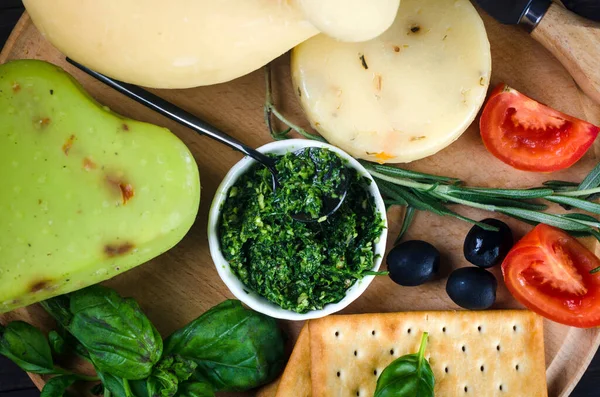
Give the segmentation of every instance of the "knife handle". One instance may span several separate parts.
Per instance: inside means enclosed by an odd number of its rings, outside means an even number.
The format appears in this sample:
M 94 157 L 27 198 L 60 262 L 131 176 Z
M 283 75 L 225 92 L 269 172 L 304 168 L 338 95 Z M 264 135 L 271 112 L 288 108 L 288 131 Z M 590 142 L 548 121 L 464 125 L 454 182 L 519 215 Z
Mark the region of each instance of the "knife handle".
M 546 48 L 561 62 L 584 92 L 596 102 L 600 104 L 600 23 L 594 22 L 581 17 L 556 4 L 552 3 L 538 25 L 531 33 L 532 37 Z

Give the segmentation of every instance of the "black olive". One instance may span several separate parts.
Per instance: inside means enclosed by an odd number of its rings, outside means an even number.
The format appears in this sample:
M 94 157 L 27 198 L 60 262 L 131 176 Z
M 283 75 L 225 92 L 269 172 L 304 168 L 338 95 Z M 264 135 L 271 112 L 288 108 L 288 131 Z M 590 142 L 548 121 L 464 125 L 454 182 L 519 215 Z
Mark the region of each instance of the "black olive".
M 451 273 L 447 281 L 446 288 L 447 293 L 452 300 L 458 305 L 464 308 L 474 310 L 486 309 L 493 305 L 496 299 L 497 281 L 493 274 L 484 269 L 476 267 L 464 267 L 455 270 Z
M 439 270 L 440 260 L 440 253 L 435 247 L 426 242 L 417 240 L 404 242 L 393 248 L 389 253 L 387 259 L 388 270 L 391 279 L 399 285 L 408 286 L 418 286 L 432 279 Z
M 476 225 L 472 227 L 465 239 L 463 250 L 465 258 L 471 263 L 480 267 L 487 268 L 500 264 L 512 247 L 514 243 L 512 232 L 508 225 L 498 219 L 485 219 L 481 222 L 498 228 L 500 231 L 487 231 Z

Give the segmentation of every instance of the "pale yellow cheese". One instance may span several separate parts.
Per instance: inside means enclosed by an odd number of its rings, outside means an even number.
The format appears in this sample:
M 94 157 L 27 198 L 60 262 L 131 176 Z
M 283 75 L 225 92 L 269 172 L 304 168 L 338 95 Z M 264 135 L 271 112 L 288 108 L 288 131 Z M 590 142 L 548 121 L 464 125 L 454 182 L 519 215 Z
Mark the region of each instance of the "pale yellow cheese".
M 402 0 L 396 19 L 387 31 L 375 39 L 361 43 L 343 43 L 323 35 L 316 36 L 296 47 L 292 54 L 292 74 L 302 106 L 311 123 L 327 140 L 358 158 L 382 162 L 408 162 L 432 155 L 455 141 L 473 121 L 485 98 L 491 71 L 490 48 L 484 26 L 477 12 L 468 0 Z
M 394 20 L 401 0 L 298 0 L 308 20 L 323 33 L 342 41 L 357 42 L 370 40 L 378 36 L 390 27 Z
M 239 77 L 259 68 L 299 43 L 318 33 L 317 29 L 308 22 L 294 0 L 60 0 L 23 0 L 34 23 L 46 38 L 64 53 L 75 60 L 114 78 L 145 86 L 163 88 L 182 88 L 219 83 Z

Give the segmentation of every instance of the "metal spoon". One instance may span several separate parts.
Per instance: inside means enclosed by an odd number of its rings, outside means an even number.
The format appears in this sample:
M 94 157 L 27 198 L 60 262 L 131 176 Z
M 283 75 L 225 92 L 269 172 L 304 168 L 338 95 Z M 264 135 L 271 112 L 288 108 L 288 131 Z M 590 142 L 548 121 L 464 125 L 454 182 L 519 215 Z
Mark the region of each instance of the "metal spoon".
M 81 70 L 137 102 L 193 130 L 201 135 L 205 135 L 242 153 L 249 156 L 267 168 L 272 175 L 273 191 L 275 192 L 281 185 L 276 166 L 277 160 L 249 147 L 188 112 L 165 100 L 135 85 L 118 81 L 90 69 L 67 57 L 67 61 Z M 332 215 L 341 205 L 346 196 L 349 184 L 349 178 L 345 168 L 341 168 L 344 175 L 333 197 L 322 197 L 322 206 L 320 215 L 315 218 L 306 213 L 290 214 L 293 219 L 303 222 L 316 222 Z M 294 152 L 298 156 L 310 147 Z

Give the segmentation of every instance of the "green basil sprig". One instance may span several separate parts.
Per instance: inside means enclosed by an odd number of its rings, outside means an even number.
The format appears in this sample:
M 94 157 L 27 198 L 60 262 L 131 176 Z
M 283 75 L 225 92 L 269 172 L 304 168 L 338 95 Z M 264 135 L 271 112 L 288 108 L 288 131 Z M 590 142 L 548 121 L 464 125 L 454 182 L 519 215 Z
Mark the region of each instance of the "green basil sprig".
M 162 338 L 156 329 L 143 312 L 135 300 L 123 298 L 112 289 L 96 285 L 67 295 L 68 301 L 63 296 L 48 300 L 44 306 L 51 309 L 50 313 L 85 347 L 91 360 L 98 371 L 112 374 L 117 377 L 132 380 L 144 379 L 151 375 L 153 366 L 160 360 L 162 353 Z M 69 307 L 64 307 L 68 303 Z
M 229 300 L 214 307 L 175 333 L 165 340 L 165 354 L 176 354 L 193 361 L 197 364 L 194 379 L 212 384 L 215 391 L 245 391 L 270 382 L 280 373 L 284 365 L 284 337 L 275 320 L 271 318 L 243 307 L 239 301 Z
M 14 362 L 22 369 L 28 372 L 43 375 L 57 375 L 49 380 L 42 390 L 41 397 L 61 397 L 66 394 L 66 389 L 78 380 L 97 380 L 97 378 L 83 375 L 74 374 L 69 371 L 54 365 L 50 344 L 42 332 L 30 324 L 20 321 L 10 322 L 6 327 L 0 326 L 0 353 Z M 53 336 L 54 344 L 60 345 L 59 339 L 57 339 L 58 334 Z
M 145 380 L 131 381 L 130 386 L 136 396 L 149 397 L 174 397 L 178 391 L 180 383 L 187 381 L 193 375 L 197 365 L 194 361 L 176 355 L 164 357 L 154 368 L 150 377 Z
M 422 337 L 420 347 L 418 353 L 406 355 L 399 358 L 394 361 L 385 368 L 378 379 L 374 397 L 401 397 L 406 396 L 433 397 L 435 380 L 432 369 L 424 355 L 427 343 L 428 333 L 424 332 Z
M 67 353 L 68 349 L 66 342 L 63 336 L 57 332 L 57 331 L 53 330 L 48 333 L 48 338 L 51 349 L 54 353 L 61 355 Z
M 41 331 L 29 324 L 21 321 L 10 322 L 6 327 L 0 327 L 0 353 L 16 363 L 19 367 L 28 372 L 39 374 L 54 374 L 59 373 L 54 366 L 50 346 L 45 336 Z
M 284 363 L 284 338 L 275 320 L 246 308 L 238 301 L 230 300 L 216 306 L 169 337 L 165 342 L 164 353 L 162 338 L 134 300 L 123 298 L 113 290 L 98 285 L 42 302 L 42 306 L 57 320 L 59 330 L 50 332 L 49 340 L 35 327 L 23 322 L 14 322 L 5 327 L 0 327 L 0 354 L 7 356 L 28 372 L 57 376 L 49 380 L 41 397 L 62 397 L 76 380 L 99 380 L 103 383 L 93 389 L 98 393 L 104 393 L 104 397 L 214 397 L 215 391 L 246 391 L 271 381 L 282 371 Z M 99 377 L 79 375 L 53 365 L 52 351 L 61 355 L 74 353 L 92 362 Z

